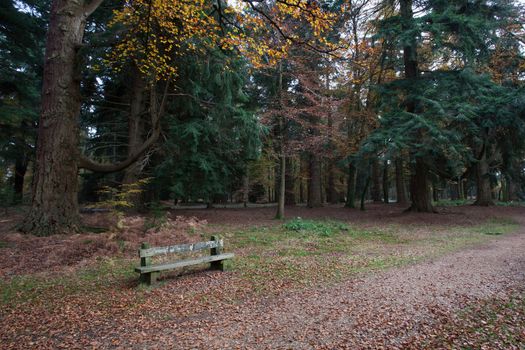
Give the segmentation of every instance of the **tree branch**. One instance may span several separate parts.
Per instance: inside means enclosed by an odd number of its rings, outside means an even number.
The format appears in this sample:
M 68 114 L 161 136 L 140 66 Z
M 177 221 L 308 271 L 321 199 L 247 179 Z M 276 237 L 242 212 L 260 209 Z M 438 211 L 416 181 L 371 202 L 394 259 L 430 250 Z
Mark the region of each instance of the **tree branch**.
M 82 154 L 80 156 L 78 167 L 81 168 L 96 172 L 109 173 L 120 171 L 128 167 L 135 162 L 149 149 L 154 145 L 159 138 L 161 130 L 160 125 L 160 120 L 165 111 L 170 81 L 168 80 L 166 84 L 160 104 L 157 109 L 157 103 L 156 98 L 155 87 L 152 87 L 151 96 L 151 105 L 150 109 L 153 132 L 140 148 L 130 155 L 124 161 L 114 164 L 101 163 L 93 160 Z
M 83 8 L 83 14 L 86 18 L 90 16 L 102 3 L 105 0 L 92 0 L 90 3 L 86 4 Z

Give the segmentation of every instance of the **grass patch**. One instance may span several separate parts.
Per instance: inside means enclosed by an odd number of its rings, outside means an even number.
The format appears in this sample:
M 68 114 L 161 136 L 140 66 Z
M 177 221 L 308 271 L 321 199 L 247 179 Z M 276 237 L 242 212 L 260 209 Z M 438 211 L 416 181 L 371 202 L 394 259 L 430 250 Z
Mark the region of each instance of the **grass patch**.
M 518 226 L 516 222 L 506 218 L 490 220 L 480 225 L 467 227 L 421 227 L 416 225 L 402 226 L 394 225 L 378 228 L 363 228 L 332 220 L 305 220 L 297 218 L 281 224 L 255 227 L 234 231 L 222 227 L 220 234 L 225 237 L 227 251 L 235 252 L 236 258 L 225 261 L 226 267 L 242 280 L 248 289 L 242 293 L 274 293 L 285 288 L 297 288 L 335 282 L 350 278 L 355 275 L 409 264 L 429 258 L 439 256 L 492 238 L 494 234 L 500 235 L 514 231 Z M 20 276 L 0 281 L 0 300 L 3 305 L 15 305 L 51 299 L 58 300 L 69 295 L 90 295 L 114 289 L 139 279 L 132 268 L 138 263 L 137 259 L 115 259 L 107 258 L 90 267 L 82 268 L 76 272 L 53 277 L 38 275 Z M 139 295 L 150 288 L 136 288 Z
M 456 200 L 452 200 L 444 199 L 434 202 L 435 207 L 436 206 L 442 206 L 446 207 L 451 206 L 460 206 L 469 205 L 473 203 L 473 201 L 471 200 L 467 200 L 463 199 L 463 200 L 460 199 Z
M 300 218 L 296 218 L 289 221 L 282 225 L 285 230 L 290 231 L 300 232 L 310 234 L 315 234 L 321 236 L 328 237 L 333 235 L 342 231 L 349 231 L 350 227 L 346 224 L 341 222 L 335 221 L 331 221 L 305 220 Z

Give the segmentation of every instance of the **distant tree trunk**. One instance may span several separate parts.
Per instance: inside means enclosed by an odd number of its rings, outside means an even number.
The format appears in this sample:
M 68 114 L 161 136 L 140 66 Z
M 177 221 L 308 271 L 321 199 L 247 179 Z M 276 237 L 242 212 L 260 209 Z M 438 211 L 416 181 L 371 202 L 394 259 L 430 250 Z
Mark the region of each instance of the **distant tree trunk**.
M 346 200 L 345 207 L 350 208 L 355 208 L 356 183 L 356 173 L 357 173 L 355 165 L 351 162 L 349 165 L 349 170 L 347 188 L 347 196 Z
M 372 162 L 372 172 L 371 176 L 372 178 L 371 195 L 373 202 L 378 203 L 382 202 L 381 195 L 381 176 L 379 162 L 376 158 Z
M 285 215 L 284 211 L 285 207 L 286 185 L 286 158 L 283 150 L 280 157 L 280 171 L 279 180 L 278 203 L 278 208 L 275 219 L 284 219 Z
M 431 199 L 430 194 L 430 189 L 428 175 L 428 167 L 421 158 L 416 158 L 414 169 L 413 173 L 411 177 L 410 186 L 411 198 L 412 204 L 410 208 L 411 211 L 422 212 L 435 212 Z
M 436 202 L 440 201 L 439 200 L 439 193 L 436 183 L 433 183 L 432 186 L 433 201 Z
M 329 159 L 328 179 L 327 196 L 327 202 L 332 203 L 330 204 L 335 204 L 339 203 L 339 194 L 336 187 L 336 180 L 337 176 L 336 171 L 337 168 L 334 160 L 333 159 Z
M 310 155 L 310 178 L 308 192 L 308 208 L 320 207 L 322 206 L 321 197 L 321 173 L 319 155 L 312 153 Z
M 383 192 L 383 200 L 385 204 L 389 203 L 389 187 L 388 161 L 384 159 L 383 168 L 383 180 L 382 184 Z
M 396 181 L 396 185 L 397 203 L 404 204 L 408 203 L 407 197 L 408 199 L 405 181 L 404 170 L 404 163 L 402 158 L 397 158 L 395 161 Z
M 487 158 L 487 145 L 485 144 L 481 152 L 481 156 L 476 164 L 476 172 L 477 194 L 476 200 L 474 205 L 479 206 L 490 206 L 495 204 L 492 198 L 492 194 L 490 180 L 489 164 Z
M 24 181 L 25 175 L 27 171 L 28 165 L 28 158 L 24 152 L 16 158 L 15 165 L 14 190 L 17 202 L 21 202 L 23 198 L 24 185 Z
M 285 143 L 285 123 L 284 116 L 279 116 L 278 131 L 279 135 L 278 135 L 280 151 L 280 173 L 278 177 L 279 182 L 278 201 L 278 207 L 276 215 L 276 219 L 284 219 L 285 215 L 284 211 L 285 209 L 286 185 L 286 166 Z M 278 68 L 278 91 L 279 105 L 281 105 L 281 94 L 283 87 L 283 71 L 282 60 L 280 60 Z
M 299 186 L 299 193 L 300 197 L 299 200 L 300 203 L 304 203 L 304 190 L 303 179 L 300 179 Z
M 506 174 L 505 179 L 506 187 L 505 185 L 506 193 L 506 201 L 514 201 L 518 200 L 517 195 L 517 187 L 511 176 L 507 175 Z
M 286 186 L 285 193 L 285 205 L 295 205 L 296 203 L 295 187 L 296 179 L 294 168 L 294 160 L 290 157 L 286 157 L 286 165 L 285 188 Z
M 246 174 L 243 176 L 242 181 L 243 185 L 242 190 L 242 199 L 244 208 L 247 208 L 248 206 L 249 199 L 250 183 L 248 172 L 248 169 L 246 169 Z
M 366 194 L 368 190 L 370 183 L 370 181 L 371 179 L 369 175 L 366 180 L 365 185 L 361 194 L 360 206 L 360 210 L 363 211 L 365 210 L 365 200 Z
M 459 176 L 457 180 L 458 182 L 458 197 L 460 200 L 464 200 L 465 198 L 463 184 L 463 179 L 460 177 Z

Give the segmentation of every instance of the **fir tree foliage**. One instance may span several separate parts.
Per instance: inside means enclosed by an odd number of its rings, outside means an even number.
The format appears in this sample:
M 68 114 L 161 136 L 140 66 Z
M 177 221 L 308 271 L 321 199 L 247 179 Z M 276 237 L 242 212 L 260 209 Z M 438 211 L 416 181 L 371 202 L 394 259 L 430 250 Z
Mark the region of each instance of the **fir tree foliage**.
M 245 61 L 233 59 L 219 50 L 209 52 L 208 56 L 189 56 L 182 61 L 179 70 L 176 98 L 172 102 L 168 111 L 166 141 L 162 151 L 163 162 L 155 169 L 158 185 L 170 191 L 172 198 L 212 201 L 217 197 L 221 197 L 231 192 L 240 181 L 247 168 L 247 162 L 257 158 L 261 148 L 260 137 L 263 130 L 253 110 L 247 108 L 250 101 L 249 96 L 244 91 L 247 81 L 248 72 Z

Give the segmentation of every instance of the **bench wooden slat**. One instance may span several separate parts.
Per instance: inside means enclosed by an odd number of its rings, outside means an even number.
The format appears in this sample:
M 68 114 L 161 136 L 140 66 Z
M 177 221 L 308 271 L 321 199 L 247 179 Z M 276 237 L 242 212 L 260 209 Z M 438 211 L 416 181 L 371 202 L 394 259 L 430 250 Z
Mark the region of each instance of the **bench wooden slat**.
M 144 266 L 135 268 L 135 272 L 144 273 L 156 272 L 173 269 L 204 263 L 206 263 L 228 259 L 234 258 L 234 253 L 224 253 L 226 254 L 215 255 L 202 257 L 197 259 L 192 259 L 179 261 L 172 263 L 165 264 Z M 208 241 L 204 243 L 209 243 Z
M 216 248 L 218 247 L 222 248 L 224 244 L 222 238 L 221 240 L 215 241 L 200 242 L 196 243 L 161 247 L 154 247 L 146 249 L 140 249 L 139 254 L 141 258 L 147 257 L 151 257 L 162 254 L 166 254 L 187 252 L 191 252 L 206 249 Z

